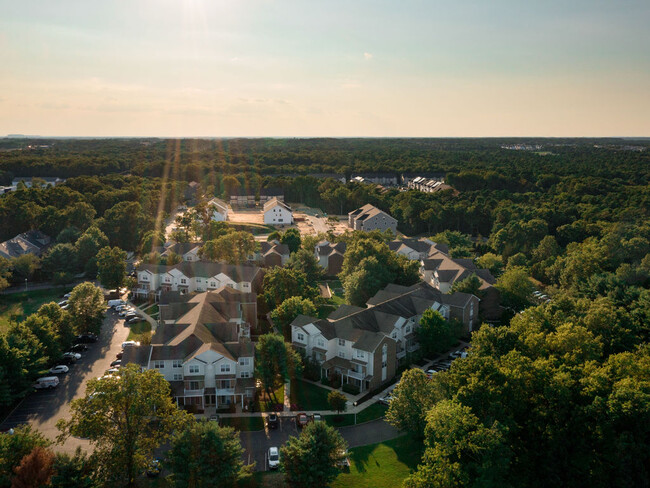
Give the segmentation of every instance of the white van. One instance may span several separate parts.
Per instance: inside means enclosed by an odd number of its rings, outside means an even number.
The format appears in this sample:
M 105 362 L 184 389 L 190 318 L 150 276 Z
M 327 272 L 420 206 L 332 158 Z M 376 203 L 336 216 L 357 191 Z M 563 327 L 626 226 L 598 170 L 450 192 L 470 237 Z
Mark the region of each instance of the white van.
M 33 386 L 36 389 L 51 389 L 57 387 L 59 384 L 59 378 L 55 376 L 48 377 L 42 377 L 37 379 Z
M 121 299 L 117 299 L 113 300 L 109 300 L 108 303 L 108 307 L 113 308 L 119 305 L 124 305 L 127 303 L 123 300 Z

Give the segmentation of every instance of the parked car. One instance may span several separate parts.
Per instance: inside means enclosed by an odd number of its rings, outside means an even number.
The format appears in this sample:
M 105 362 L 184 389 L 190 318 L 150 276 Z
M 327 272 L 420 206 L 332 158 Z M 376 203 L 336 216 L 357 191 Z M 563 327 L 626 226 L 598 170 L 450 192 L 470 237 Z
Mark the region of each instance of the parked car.
M 123 349 L 129 346 L 139 346 L 140 344 L 140 342 L 130 340 L 122 343 L 122 349 Z
M 76 359 L 74 360 L 78 360 L 82 358 L 81 354 L 74 352 L 68 351 L 70 352 L 65 352 L 63 355 L 63 357 L 70 357 Z
M 448 357 L 449 360 L 453 360 L 461 357 L 461 351 L 455 351 L 451 353 L 450 353 Z
M 349 468 L 350 466 L 350 461 L 348 457 L 348 451 L 346 450 L 341 450 L 337 453 L 339 454 L 339 458 L 336 463 L 336 466 L 341 469 Z
M 118 352 L 116 355 L 116 359 L 122 359 L 123 355 L 123 352 Z
M 126 305 L 126 302 L 123 300 L 119 299 L 115 299 L 113 300 L 109 300 L 108 303 L 108 307 L 113 308 L 114 308 L 121 305 Z
M 69 300 L 70 296 L 71 298 L 71 293 L 67 293 L 63 295 L 63 297 L 65 300 Z
M 137 313 L 133 312 L 129 312 L 125 314 L 124 317 L 125 320 L 129 320 L 134 318 L 138 318 L 140 317 Z
M 69 368 L 65 365 L 58 365 L 49 369 L 49 373 L 54 374 L 64 374 L 68 372 Z
M 277 414 L 273 413 L 272 413 L 268 415 L 267 420 L 267 425 L 269 429 L 275 429 L 278 427 L 279 421 Z
M 110 366 L 113 367 L 120 367 L 121 365 L 121 361 L 122 360 L 118 359 L 110 363 Z
M 426 371 L 426 374 L 429 379 L 432 379 L 433 375 L 437 373 L 438 371 L 435 369 L 430 369 Z
M 98 337 L 96 334 L 90 333 L 86 333 L 84 334 L 78 335 L 76 339 L 79 343 L 93 343 L 98 341 Z
M 75 344 L 70 348 L 70 351 L 77 352 L 84 352 L 88 350 L 88 348 L 85 344 L 79 343 Z
M 62 307 L 68 304 L 68 300 L 64 300 L 59 302 L 58 301 L 58 305 L 61 307 Z
M 320 413 L 315 413 L 313 414 L 312 415 L 312 419 L 310 419 L 314 422 L 322 422 L 323 420 L 323 419 Z
M 115 375 L 119 373 L 119 369 L 117 368 L 111 368 L 107 370 L 106 370 L 104 374 L 106 376 L 111 376 Z
M 61 357 L 58 362 L 63 365 L 71 366 L 72 365 L 76 363 L 76 359 L 75 359 L 72 357 Z
M 127 320 L 125 323 L 129 324 L 138 323 L 136 322 L 140 322 L 143 320 L 138 316 Z
M 55 376 L 48 377 L 42 377 L 37 379 L 33 386 L 36 389 L 51 389 L 56 388 L 59 384 L 59 378 Z
M 150 463 L 146 471 L 146 475 L 147 477 L 152 478 L 159 476 L 162 469 L 161 464 L 159 459 L 153 459 Z
M 306 413 L 302 412 L 296 415 L 296 426 L 300 428 L 302 428 L 308 424 L 309 422 L 309 418 Z
M 268 451 L 268 459 L 269 469 L 277 469 L 279 466 L 280 461 L 279 456 L 279 449 L 276 447 L 270 447 Z
M 381 398 L 380 398 L 379 402 L 387 406 L 389 406 L 391 401 L 392 401 L 392 395 L 393 394 L 389 393 L 388 394 Z
M 220 419 L 218 414 L 212 414 L 209 418 L 209 420 L 214 422 L 219 423 L 219 421 Z

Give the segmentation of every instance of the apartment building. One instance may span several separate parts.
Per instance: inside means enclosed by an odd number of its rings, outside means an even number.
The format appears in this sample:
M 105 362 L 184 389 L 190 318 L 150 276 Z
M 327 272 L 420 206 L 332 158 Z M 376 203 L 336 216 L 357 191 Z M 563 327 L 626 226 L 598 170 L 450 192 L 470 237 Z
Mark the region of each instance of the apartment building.
M 355 230 L 367 231 L 378 230 L 382 231 L 389 229 L 395 234 L 398 222 L 398 221 L 388 214 L 370 204 L 368 204 L 353 211 L 348 214 L 349 221 L 348 222 L 349 227 Z
M 264 241 L 260 242 L 260 250 L 256 254 L 256 260 L 261 261 L 263 265 L 267 267 L 278 266 L 283 266 L 290 259 L 290 252 L 289 247 L 285 244 L 281 244 L 279 241 L 275 240 L 270 242 Z
M 438 311 L 448 320 L 454 318 L 462 322 L 467 333 L 474 329 L 478 312 L 478 297 L 464 293 L 444 294 L 424 282 L 408 287 L 390 284 L 368 301 L 367 308 L 346 305 L 342 305 L 325 319 L 320 319 L 303 315 L 298 316 L 291 324 L 293 346 L 321 366 L 321 376 L 326 377 L 333 373 L 341 374 L 344 383 L 352 384 L 362 391 L 375 389 L 395 375 L 398 361 L 419 348 L 416 338 L 415 331 L 425 310 L 430 309 Z
M 212 198 L 208 203 L 208 207 L 211 211 L 210 217 L 212 221 L 216 221 L 219 222 L 228 220 L 228 206 L 223 200 L 216 198 Z
M 183 294 L 216 290 L 224 286 L 230 287 L 239 291 L 256 293 L 261 286 L 263 274 L 260 268 L 250 264 L 234 265 L 204 261 L 184 261 L 173 266 L 142 264 L 137 267 L 137 284 L 133 292 L 137 297 L 158 299 L 161 292 L 172 291 L 177 291 Z
M 274 197 L 263 204 L 263 220 L 265 224 L 276 225 L 289 225 L 293 223 L 293 214 L 291 208 L 283 202 Z
M 0 256 L 9 259 L 17 257 L 26 254 L 32 254 L 39 256 L 45 252 L 51 243 L 51 237 L 38 230 L 32 230 L 22 233 L 9 240 L 0 243 Z
M 317 243 L 315 247 L 315 256 L 319 262 L 320 266 L 324 268 L 326 276 L 336 276 L 341 272 L 344 256 L 347 246 L 345 242 L 331 243 L 326 240 L 324 240 Z
M 243 407 L 245 402 L 255 396 L 254 363 L 254 345 L 250 339 L 250 329 L 256 325 L 257 309 L 256 295 L 224 287 L 190 296 L 174 292 L 164 294 L 160 303 L 160 324 L 153 336 L 150 345 L 126 348 L 122 359 L 123 363 L 135 363 L 146 369 L 157 369 L 170 384 L 173 397 L 179 406 L 194 405 L 200 409 L 225 407 L 234 404 Z
M 182 257 L 184 261 L 200 261 L 199 252 L 203 245 L 203 242 L 189 243 L 174 243 L 161 247 L 154 247 L 153 251 L 159 253 L 161 257 L 167 257 L 171 254 L 176 254 Z

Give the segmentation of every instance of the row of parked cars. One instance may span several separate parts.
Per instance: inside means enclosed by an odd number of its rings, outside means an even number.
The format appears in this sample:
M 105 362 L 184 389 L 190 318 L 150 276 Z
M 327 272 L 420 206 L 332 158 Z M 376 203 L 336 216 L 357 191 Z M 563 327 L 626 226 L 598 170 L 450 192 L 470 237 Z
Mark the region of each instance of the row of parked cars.
M 75 344 L 71 347 L 69 351 L 65 352 L 55 365 L 50 368 L 48 372 L 52 375 L 61 375 L 69 372 L 70 367 L 82 358 L 82 354 L 88 350 L 88 345 L 98 341 L 97 335 L 90 333 L 85 333 L 76 337 Z M 58 376 L 46 376 L 37 379 L 33 386 L 36 389 L 51 389 L 57 387 L 60 382 Z
M 128 305 L 124 300 L 119 299 L 115 300 L 109 300 L 108 303 L 109 308 L 113 309 L 118 313 L 119 317 L 124 318 L 126 324 L 132 324 L 142 320 L 142 317 L 136 312 L 135 307 Z

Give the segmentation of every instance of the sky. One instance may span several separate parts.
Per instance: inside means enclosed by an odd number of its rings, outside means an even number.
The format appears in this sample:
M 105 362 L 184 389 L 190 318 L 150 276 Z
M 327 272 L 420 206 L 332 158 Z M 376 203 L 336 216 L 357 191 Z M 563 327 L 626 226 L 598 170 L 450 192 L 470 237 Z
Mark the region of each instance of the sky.
M 650 136 L 650 1 L 646 0 L 445 0 L 324 0 L 82 0 L 0 0 L 0 135 L 17 133 L 48 136 L 273 137 L 357 137 Z

